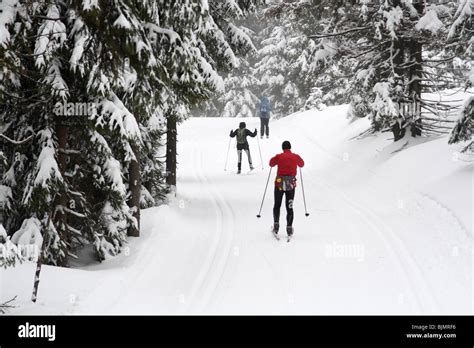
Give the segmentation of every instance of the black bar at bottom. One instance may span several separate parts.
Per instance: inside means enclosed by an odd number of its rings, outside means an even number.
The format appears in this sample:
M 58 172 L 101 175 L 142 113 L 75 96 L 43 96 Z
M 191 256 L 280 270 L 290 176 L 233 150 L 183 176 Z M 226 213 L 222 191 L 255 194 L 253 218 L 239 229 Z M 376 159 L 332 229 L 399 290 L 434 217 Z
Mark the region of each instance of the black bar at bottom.
M 474 317 L 470 316 L 0 316 L 0 348 L 7 348 L 15 346 L 39 345 L 97 345 L 124 344 L 134 346 L 148 344 L 185 344 L 189 345 L 206 344 L 226 344 L 293 345 L 300 344 L 323 345 L 355 345 L 371 344 L 423 346 L 441 345 L 452 347 L 474 347 Z M 54 325 L 54 341 L 53 338 L 53 326 L 44 325 Z M 44 337 L 30 337 L 40 335 Z

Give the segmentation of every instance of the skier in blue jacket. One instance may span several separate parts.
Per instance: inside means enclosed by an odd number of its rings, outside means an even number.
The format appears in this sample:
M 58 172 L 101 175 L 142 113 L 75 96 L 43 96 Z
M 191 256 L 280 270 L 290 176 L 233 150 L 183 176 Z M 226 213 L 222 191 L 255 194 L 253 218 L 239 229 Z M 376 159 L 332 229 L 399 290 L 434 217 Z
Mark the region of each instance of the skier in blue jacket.
M 261 122 L 260 135 L 262 139 L 264 135 L 264 133 L 268 139 L 269 137 L 269 123 L 271 108 L 270 102 L 267 96 L 263 95 L 265 96 L 262 96 L 260 102 L 258 105 L 259 116 Z

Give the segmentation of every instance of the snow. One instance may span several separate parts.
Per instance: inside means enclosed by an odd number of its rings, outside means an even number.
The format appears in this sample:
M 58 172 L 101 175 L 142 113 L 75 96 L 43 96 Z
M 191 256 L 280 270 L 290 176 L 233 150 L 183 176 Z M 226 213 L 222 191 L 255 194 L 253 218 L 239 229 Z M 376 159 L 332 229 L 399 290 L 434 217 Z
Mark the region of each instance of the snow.
M 71 71 L 75 71 L 84 52 L 84 46 L 88 38 L 85 36 L 79 36 L 75 41 L 73 51 L 69 60 L 69 62 L 71 66 Z
M 47 187 L 48 181 L 53 178 L 62 179 L 62 176 L 55 158 L 55 149 L 49 146 L 45 146 L 42 150 L 39 156 L 38 161 L 37 168 L 37 172 L 34 183 L 36 187 L 37 186 Z
M 315 61 L 325 61 L 329 58 L 333 57 L 337 52 L 337 43 L 327 40 L 323 40 L 322 43 L 322 48 L 316 51 L 314 57 Z
M 396 36 L 395 30 L 400 23 L 403 17 L 403 13 L 402 9 L 398 6 L 393 8 L 389 11 L 384 11 L 384 16 L 386 19 L 386 26 L 387 28 L 390 32 L 392 37 L 395 38 Z
M 96 122 L 100 124 L 104 122 L 104 116 L 112 129 L 118 128 L 121 134 L 129 139 L 141 139 L 141 136 L 138 124 L 134 116 L 114 93 L 111 93 L 110 100 L 108 99 L 103 100 L 100 104 L 101 114 L 97 118 Z
M 196 50 L 196 54 L 198 55 L 200 62 L 200 69 L 202 70 L 202 74 L 209 82 L 215 89 L 219 93 L 223 93 L 225 90 L 225 86 L 223 78 L 217 73 L 204 57 L 201 56 L 199 51 Z M 233 57 L 232 61 L 232 65 L 235 66 L 237 61 L 231 52 L 226 52 Z
M 60 70 L 61 64 L 58 59 L 54 59 L 48 69 L 48 75 L 44 79 L 44 83 L 51 85 L 53 95 L 56 95 L 62 98 L 62 100 L 66 100 L 69 94 L 69 89 L 66 83 L 63 79 L 61 75 L 61 68 Z
M 123 182 L 120 163 L 119 161 L 112 157 L 108 157 L 104 165 L 105 167 L 105 173 L 109 179 L 111 183 L 111 188 L 115 191 L 119 192 L 124 197 L 126 193 L 126 188 Z
M 439 19 L 437 14 L 435 10 L 430 10 L 426 12 L 426 14 L 422 16 L 418 22 L 415 27 L 418 30 L 426 30 L 430 31 L 434 34 L 436 34 L 444 25 Z
M 9 207 L 10 205 L 10 201 L 12 197 L 12 191 L 10 187 L 4 185 L 0 185 L 0 207 Z
M 18 0 L 4 0 L 0 2 L 0 46 L 6 47 L 6 45 L 10 38 L 10 33 L 6 27 L 8 25 L 14 22 L 16 16 Z
M 52 53 L 63 45 L 67 38 L 66 31 L 66 27 L 60 19 L 60 15 L 59 10 L 56 5 L 52 4 L 49 8 L 45 19 L 38 30 L 38 37 L 35 44 L 34 54 L 37 55 L 36 62 L 37 67 L 41 67 L 45 65 L 47 60 L 51 57 Z
M 0 222 L 0 267 L 7 267 L 13 265 L 17 261 L 23 261 L 19 256 L 18 252 L 18 248 L 12 243 L 5 230 L 2 224 Z M 0 286 L 0 298 L 1 296 L 1 292 L 2 288 Z M 0 274 L 0 281 L 1 279 L 1 272 Z
M 457 30 L 462 23 L 472 16 L 473 12 L 474 4 L 474 0 L 462 0 L 460 1 L 459 2 L 459 6 L 454 16 L 455 20 L 451 27 L 449 32 L 448 35 L 449 38 L 453 38 L 455 35 Z
M 253 51 L 257 51 L 257 50 L 252 41 L 248 33 L 246 33 L 243 29 L 238 27 L 231 23 L 229 23 L 229 27 L 228 30 L 230 38 L 230 42 L 235 46 L 237 47 L 242 46 L 251 47 Z
M 397 115 L 397 110 L 390 96 L 390 84 L 387 82 L 380 82 L 376 83 L 373 89 L 376 95 L 375 101 L 373 103 L 373 107 L 375 111 L 376 109 L 378 114 L 387 115 Z
M 122 12 L 118 18 L 117 18 L 113 24 L 113 26 L 121 28 L 129 29 L 133 28 L 131 24 L 124 15 Z
M 99 8 L 98 1 L 99 0 L 83 0 L 83 9 L 86 11 L 91 10 L 95 8 Z
M 43 238 L 41 232 L 42 227 L 41 226 L 41 222 L 37 218 L 33 217 L 23 221 L 21 227 L 18 231 L 14 233 L 11 239 L 11 242 L 17 245 L 28 246 L 32 245 L 37 247 L 39 251 L 41 247 L 43 242 Z
M 472 212 L 472 184 L 473 166 L 457 153 L 463 144 L 447 145 L 448 137 L 420 138 L 391 142 L 389 133 L 353 139 L 368 128 L 370 120 L 364 119 L 350 122 L 346 117 L 348 105 L 298 113 L 270 123 L 271 139 L 250 139 L 250 147 L 256 170 L 248 172 L 248 164 L 244 160 L 242 176 L 235 175 L 237 153 L 232 142 L 226 172 L 225 167 L 229 131 L 245 119 L 250 130 L 259 126 L 259 119 L 191 118 L 179 127 L 179 164 L 177 197 L 169 197 L 169 204 L 142 211 L 142 237 L 131 239 L 123 254 L 99 264 L 89 262 L 72 269 L 44 266 L 36 305 L 29 301 L 34 273 L 34 264 L 28 263 L 0 271 L 0 302 L 19 295 L 13 314 L 365 314 L 472 314 L 472 253 L 473 249 Z M 276 241 L 270 233 L 272 202 L 271 189 L 267 194 L 260 219 L 256 219 L 269 169 L 267 163 L 270 157 L 279 152 L 282 140 L 290 140 L 294 151 L 305 159 L 306 165 L 302 170 L 309 216 L 305 218 L 300 177 L 295 200 L 295 235 L 292 242 Z

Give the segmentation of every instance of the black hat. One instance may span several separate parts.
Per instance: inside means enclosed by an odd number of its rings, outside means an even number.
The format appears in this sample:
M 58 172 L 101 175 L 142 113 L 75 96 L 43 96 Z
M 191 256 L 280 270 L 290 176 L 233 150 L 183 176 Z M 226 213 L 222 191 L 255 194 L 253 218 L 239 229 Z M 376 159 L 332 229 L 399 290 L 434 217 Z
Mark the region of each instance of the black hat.
M 284 141 L 282 144 L 282 148 L 283 150 L 287 150 L 291 149 L 291 143 L 288 141 Z
M 239 127 L 239 128 L 244 129 L 242 128 L 246 128 L 246 123 L 244 122 L 240 122 Z

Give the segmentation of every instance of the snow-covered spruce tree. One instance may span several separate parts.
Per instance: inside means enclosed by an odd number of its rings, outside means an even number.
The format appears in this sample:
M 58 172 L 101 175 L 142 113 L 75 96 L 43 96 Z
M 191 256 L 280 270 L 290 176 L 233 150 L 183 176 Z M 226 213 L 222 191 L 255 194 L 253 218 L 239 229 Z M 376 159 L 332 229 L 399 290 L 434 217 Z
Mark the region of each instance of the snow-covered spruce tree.
M 189 113 L 189 107 L 209 97 L 217 90 L 222 89 L 223 81 L 210 63 L 211 55 L 208 51 L 209 42 L 206 46 L 205 40 L 215 36 L 219 31 L 209 14 L 209 7 L 207 2 L 183 0 L 167 4 L 165 14 L 160 19 L 161 28 L 152 26 L 150 30 L 155 36 L 164 33 L 168 34 L 154 39 L 155 44 L 163 53 L 161 63 L 165 68 L 169 77 L 166 91 L 163 95 L 163 101 L 161 110 L 166 122 L 166 180 L 168 191 L 174 191 L 176 184 L 177 154 L 177 125 L 185 119 Z M 222 47 L 226 45 L 225 37 L 218 34 L 217 38 L 224 41 L 217 41 Z M 212 43 L 216 42 L 213 38 Z
M 454 16 L 454 20 L 450 28 L 448 35 L 449 44 L 447 49 L 457 55 L 461 61 L 467 62 L 470 66 L 470 70 L 466 70 L 465 80 L 467 88 L 474 86 L 474 61 L 473 57 L 474 37 L 474 31 L 472 19 L 474 11 L 474 0 L 465 0 L 460 2 Z M 473 138 L 474 120 L 474 99 L 472 96 L 466 100 L 462 109 L 460 112 L 460 116 L 454 128 L 451 133 L 449 143 L 468 142 L 467 146 L 464 147 L 463 152 L 474 152 L 474 142 Z
M 327 79 L 328 75 L 336 75 L 341 72 L 332 64 L 325 67 L 321 67 L 314 58 L 314 53 L 317 48 L 315 41 L 307 37 L 312 31 L 317 14 L 310 10 L 317 6 L 311 2 L 269 2 L 269 5 L 257 7 L 257 11 L 246 13 L 240 22 L 248 31 L 258 50 L 258 54 L 248 54 L 242 61 L 238 68 L 224 75 L 225 87 L 225 94 L 213 99 L 205 105 L 206 115 L 217 116 L 249 116 L 255 113 L 259 97 L 263 94 L 268 95 L 272 101 L 274 114 L 279 116 L 303 109 L 313 87 L 320 86 L 323 92 L 323 98 L 330 103 L 338 101 L 338 97 L 344 95 L 339 81 L 330 86 Z M 323 69 L 327 70 L 324 75 L 316 73 Z M 290 10 L 286 11 L 287 6 Z
M 468 87 L 474 86 L 474 60 L 473 56 L 474 48 L 474 30 L 473 26 L 474 4 L 474 0 L 459 0 L 457 9 L 454 14 L 451 26 L 450 26 L 448 34 L 448 44 L 446 48 L 449 52 L 452 52 L 455 57 L 461 60 L 461 64 L 465 62 L 471 67 L 466 72 L 467 80 L 466 82 Z
M 6 62 L 2 75 L 2 121 L 10 126 L 4 131 L 13 139 L 21 139 L 34 132 L 34 138 L 19 151 L 11 145 L 5 152 L 11 164 L 3 178 L 4 184 L 11 188 L 14 202 L 20 196 L 25 198 L 9 218 L 10 233 L 18 229 L 24 219 L 35 216 L 42 221 L 45 236 L 46 262 L 67 265 L 67 254 L 76 246 L 86 241 L 95 244 L 99 260 L 118 253 L 129 230 L 138 230 L 138 210 L 141 199 L 139 168 L 150 175 L 157 174 L 155 178 L 142 180 L 142 184 L 148 186 L 147 192 L 158 195 L 160 190 L 158 179 L 161 166 L 154 147 L 159 141 L 160 136 L 157 107 L 162 101 L 160 92 L 165 89 L 169 73 L 160 62 L 167 53 L 166 48 L 160 49 L 150 41 L 171 35 L 167 30 L 156 25 L 168 10 L 153 0 L 138 6 L 134 3 L 60 2 L 49 1 L 36 6 L 29 4 L 18 4 L 19 10 L 3 28 L 11 34 L 4 44 L 0 59 Z M 66 117 L 55 114 L 57 103 L 68 101 L 92 103 L 95 107 L 84 117 Z M 145 160 L 138 166 L 143 147 Z M 175 8 L 176 13 L 182 13 L 181 8 Z M 142 144 L 144 139 L 148 141 L 146 147 Z M 53 213 L 54 219 L 47 220 Z M 28 54 L 36 50 L 36 55 Z
M 207 57 L 210 63 L 219 71 L 228 71 L 238 65 L 238 60 L 237 55 L 244 56 L 252 50 L 256 50 L 249 34 L 249 30 L 240 21 L 244 15 L 253 9 L 259 1 L 245 1 L 227 0 L 223 1 L 215 0 L 209 0 L 209 12 L 208 23 L 209 27 L 204 30 L 202 39 L 206 46 Z
M 224 77 L 224 89 L 216 94 L 212 98 L 201 103 L 198 108 L 193 109 L 193 114 L 206 117 L 226 116 L 235 117 L 248 117 L 253 115 L 258 100 L 253 87 L 257 86 L 257 80 L 252 76 L 251 67 L 255 58 L 256 49 L 253 42 L 255 35 L 254 29 L 260 20 L 256 15 L 257 10 L 263 5 L 264 1 L 260 0 L 229 0 L 225 1 L 211 0 L 209 4 L 209 13 L 211 20 L 211 26 L 204 33 L 203 41 L 206 47 L 206 59 L 219 74 Z
M 268 94 L 273 101 L 275 114 L 282 116 L 308 107 L 308 99 L 312 98 L 311 93 L 316 89 L 321 90 L 323 100 L 329 104 L 339 102 L 344 93 L 341 89 L 345 82 L 339 78 L 343 71 L 335 61 L 330 64 L 323 64 L 321 58 L 322 54 L 321 45 L 310 37 L 320 17 L 319 2 L 297 1 L 287 1 L 271 4 L 262 12 L 267 25 L 259 34 L 260 59 L 255 65 L 255 75 L 260 78 L 262 93 Z M 325 55 L 335 50 L 327 45 Z
M 10 142 L 4 145 L 4 153 L 10 166 L 3 175 L 2 184 L 9 187 L 12 193 L 12 201 L 18 202 L 11 210 L 4 224 L 10 234 L 20 229 L 25 220 L 32 218 L 43 226 L 52 263 L 66 264 L 68 243 L 72 243 L 72 237 L 67 236 L 59 198 L 68 191 L 68 185 L 64 179 L 56 156 L 59 150 L 59 145 L 55 136 L 56 128 L 51 106 L 55 99 L 59 100 L 66 97 L 68 93 L 58 72 L 61 64 L 57 57 L 66 40 L 65 25 L 59 17 L 59 10 L 54 3 L 43 2 L 35 5 L 21 3 L 11 0 L 4 7 L 4 11 L 8 13 L 7 21 L 3 20 L 1 31 L 2 37 L 0 56 L 2 67 L 0 96 L 1 100 L 2 123 L 7 126 L 3 129 L 3 134 L 14 140 L 24 139 L 33 134 L 32 140 L 20 146 Z M 55 227 L 44 226 L 48 216 L 58 211 Z
M 454 1 L 449 2 L 442 7 L 421 1 L 410 2 L 402 0 L 383 1 L 373 0 L 356 0 L 342 2 L 322 1 L 312 2 L 313 11 L 317 11 L 318 19 L 312 38 L 316 39 L 319 47 L 315 52 L 315 58 L 327 66 L 337 63 L 341 66 L 351 67 L 347 92 L 352 105 L 351 112 L 356 117 L 370 116 L 373 126 L 373 130 L 390 129 L 401 115 L 404 123 L 395 136 L 396 140 L 404 136 L 407 127 L 416 135 L 422 131 L 441 132 L 434 125 L 428 124 L 422 129 L 420 124 L 427 114 L 433 113 L 434 109 L 430 101 L 423 99 L 422 93 L 443 85 L 445 81 L 440 80 L 437 85 L 425 82 L 434 80 L 426 72 L 424 57 L 425 52 L 440 50 L 439 45 L 454 7 Z M 307 6 L 307 1 L 290 1 L 282 7 L 287 11 L 294 11 L 301 6 Z
M 253 71 L 259 82 L 260 95 L 266 94 L 272 103 L 273 114 L 278 117 L 293 112 L 292 105 L 299 94 L 295 83 L 287 77 L 288 75 L 290 63 L 288 55 L 289 49 L 288 50 L 289 23 L 279 23 L 275 20 L 269 23 L 267 28 L 262 31 L 261 35 L 266 38 L 261 41 L 261 47 L 258 52 L 259 60 L 255 65 Z
M 249 57 L 246 59 L 242 59 L 239 66 L 226 75 L 224 79 L 225 87 L 225 92 L 216 101 L 217 106 L 221 111 L 218 116 L 229 117 L 251 117 L 255 116 L 256 105 L 259 103 L 259 96 L 255 94 L 258 86 L 258 80 L 251 72 L 251 68 L 248 59 L 254 59 Z

